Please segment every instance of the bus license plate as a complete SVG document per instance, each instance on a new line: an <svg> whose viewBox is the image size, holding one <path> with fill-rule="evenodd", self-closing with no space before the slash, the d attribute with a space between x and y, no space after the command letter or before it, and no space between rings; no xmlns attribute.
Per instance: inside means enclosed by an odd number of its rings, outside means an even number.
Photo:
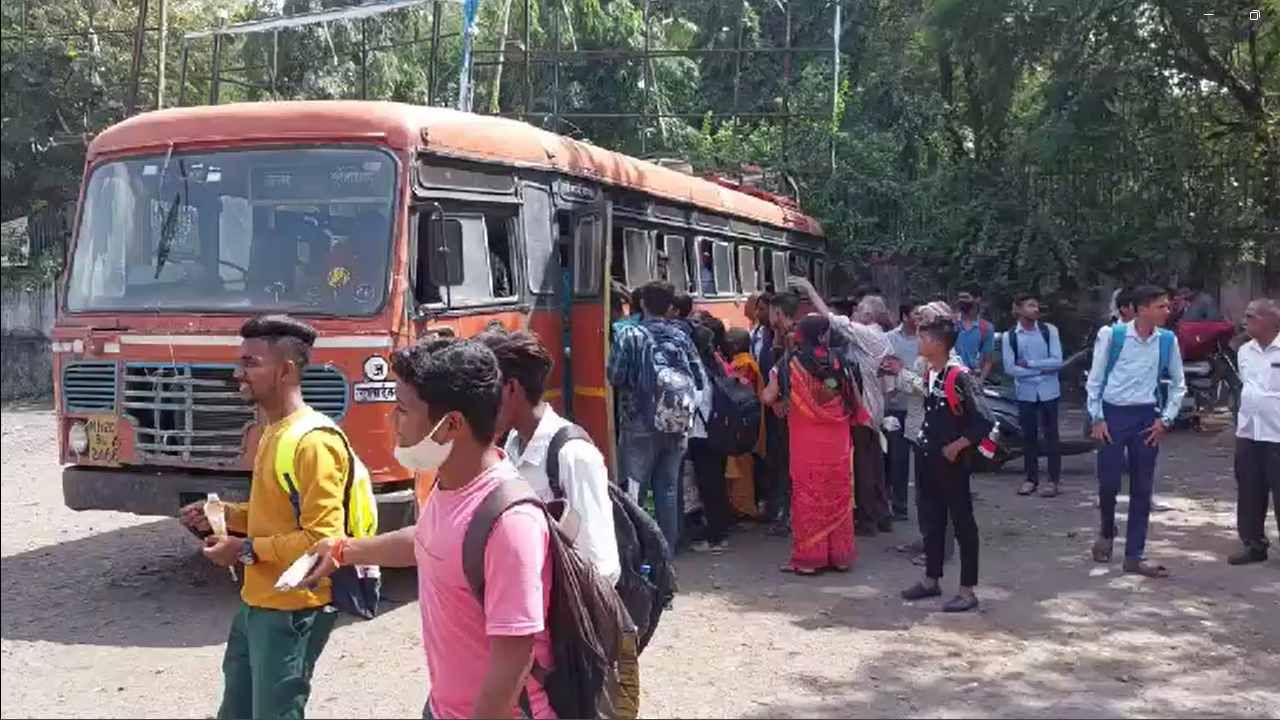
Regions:
<svg viewBox="0 0 1280 720"><path fill-rule="evenodd" d="M396 402L396 386L394 382L368 382L355 385L353 389L355 403L379 403Z"/></svg>

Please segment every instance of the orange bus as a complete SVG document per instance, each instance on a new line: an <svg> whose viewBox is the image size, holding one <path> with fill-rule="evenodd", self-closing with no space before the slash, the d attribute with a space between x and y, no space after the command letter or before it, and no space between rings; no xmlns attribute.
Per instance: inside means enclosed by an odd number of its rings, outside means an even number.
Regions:
<svg viewBox="0 0 1280 720"><path fill-rule="evenodd" d="M414 521L416 478L394 461L389 413L395 398L388 354L433 332L469 336L493 324L536 331L556 356L549 400L586 428L613 459L612 394L606 380L612 279L631 287L658 276L695 295L699 304L733 325L747 325L741 306L749 293L784 283L787 273L824 279L825 243L820 225L784 199L696 177L505 119L395 103L326 101L245 104L166 110L137 116L107 129L92 141L52 340L64 501L69 507L165 515L211 491L230 499L245 499L258 431L253 409L240 398L232 374L244 319L270 311L305 317L320 332L302 390L308 403L339 421L375 478L382 530Z"/></svg>

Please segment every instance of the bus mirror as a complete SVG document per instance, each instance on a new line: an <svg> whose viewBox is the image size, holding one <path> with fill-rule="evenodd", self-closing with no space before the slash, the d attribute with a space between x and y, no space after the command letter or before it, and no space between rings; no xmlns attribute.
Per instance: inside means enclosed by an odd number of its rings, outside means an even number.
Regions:
<svg viewBox="0 0 1280 720"><path fill-rule="evenodd" d="M463 270L462 228L459 222L446 220L442 209L437 204L431 211L428 221L427 253L429 281L439 287L462 285L464 279Z"/></svg>

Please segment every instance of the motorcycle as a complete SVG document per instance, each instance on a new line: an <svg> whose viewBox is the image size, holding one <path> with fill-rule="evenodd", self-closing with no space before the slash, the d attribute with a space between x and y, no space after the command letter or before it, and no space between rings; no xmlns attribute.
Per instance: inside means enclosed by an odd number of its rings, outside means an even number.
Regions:
<svg viewBox="0 0 1280 720"><path fill-rule="evenodd" d="M978 472L997 472L1007 463L1024 455L1023 437L1018 406L1012 387L987 385L983 389L984 399L999 431L995 440L996 450L992 459L977 454L974 469ZM1092 440L1083 440L1068 437L1059 439L1059 451L1062 456L1071 456L1091 452L1097 447Z"/></svg>
<svg viewBox="0 0 1280 720"><path fill-rule="evenodd" d="M1174 329L1178 339L1187 391L1180 405L1175 425L1200 430L1204 417L1211 415L1225 406L1235 415L1238 411L1242 384L1235 354L1243 340L1235 324L1225 321L1182 321ZM1089 372L1087 368L1081 374L1081 393L1086 395ZM1091 434L1090 419L1086 416L1084 420L1083 434L1087 437ZM1169 380L1162 379L1161 383L1167 395ZM1082 351L1076 355L1081 356L1092 351Z"/></svg>

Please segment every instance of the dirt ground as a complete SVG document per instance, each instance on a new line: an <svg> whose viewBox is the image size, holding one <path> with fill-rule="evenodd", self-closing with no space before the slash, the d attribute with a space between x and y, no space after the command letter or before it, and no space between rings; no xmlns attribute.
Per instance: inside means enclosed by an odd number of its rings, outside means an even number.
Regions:
<svg viewBox="0 0 1280 720"><path fill-rule="evenodd" d="M897 716L953 717L1280 716L1280 556L1263 565L1230 568L1223 559L1236 548L1230 436L1182 433L1170 437L1164 453L1148 552L1175 574L1167 581L1141 580L1087 560L1095 519L1091 455L1065 459L1065 493L1056 499L1016 498L1017 472L983 476L975 482L982 547L981 613L943 616L935 603L904 604L896 594L920 572L892 547L912 538L914 522L892 534L861 541L854 573L805 579L778 574L788 545L753 528L739 532L726 556L680 558L681 592L641 663L646 717L776 717ZM8 407L2 413L2 704L2 716L211 717L221 692L220 659L237 594L224 570L209 567L196 553L196 542L172 520L99 512L74 513L63 507L49 408ZM417 716L427 692L412 574L401 571L389 578L391 608L373 622L341 624L320 661L309 712L317 717ZM956 568L949 564L943 588L954 589Z"/></svg>

